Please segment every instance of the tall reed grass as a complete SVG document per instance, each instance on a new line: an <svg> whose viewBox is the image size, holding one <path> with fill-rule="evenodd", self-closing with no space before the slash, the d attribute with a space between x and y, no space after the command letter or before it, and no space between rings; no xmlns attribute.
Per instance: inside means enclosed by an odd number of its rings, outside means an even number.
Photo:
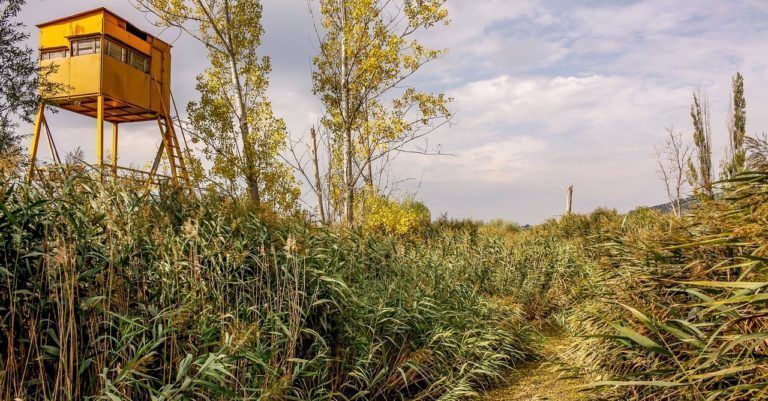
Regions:
<svg viewBox="0 0 768 401"><path fill-rule="evenodd" d="M593 335L573 346L572 354L582 365L600 368L605 379L595 384L606 398L656 400L753 400L768 399L768 294L768 268L768 173L755 171L744 173L720 185L721 198L714 200L703 200L686 216L681 219L648 211L633 212L611 230L608 241L594 244L594 249L602 256L604 276L599 298L589 302L570 317L573 330Z"/></svg>
<svg viewBox="0 0 768 401"><path fill-rule="evenodd" d="M314 227L301 221L274 219L212 195L197 200L165 188L152 195L117 183L97 181L82 172L69 177L43 186L27 186L15 175L4 174L0 202L0 398L31 400L175 400L198 399L323 400L460 399L474 395L520 361L531 357L529 320L566 306L576 290L572 278L581 280L583 257L576 247L560 247L556 238L542 239L533 233L516 236L480 233L476 229L435 228L419 238L404 238Z"/></svg>

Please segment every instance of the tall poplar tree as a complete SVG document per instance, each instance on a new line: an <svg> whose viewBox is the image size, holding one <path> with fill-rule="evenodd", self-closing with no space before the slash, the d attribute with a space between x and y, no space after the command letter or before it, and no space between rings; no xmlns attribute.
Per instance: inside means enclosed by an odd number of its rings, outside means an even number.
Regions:
<svg viewBox="0 0 768 401"><path fill-rule="evenodd" d="M725 163L723 173L724 177L731 177L744 170L746 161L746 153L744 146L746 135L746 100L744 94L744 80L742 75L738 71L732 80L732 91L731 108L729 118L729 137L728 158Z"/></svg>
<svg viewBox="0 0 768 401"><path fill-rule="evenodd" d="M258 53L263 32L261 2L257 0L137 0L140 4L157 15L164 24L180 27L206 46L211 65L205 72L197 77L197 89L200 93L200 99L189 104L187 109L193 128L193 141L204 145L203 153L213 165L211 173L221 186L230 191L236 191L240 182L244 182L250 199L257 204L266 204L274 208L286 210L294 207L299 193L290 168L278 157L286 145L287 133L284 121L273 114L271 103L267 97L268 75L271 70L270 59Z"/></svg>
<svg viewBox="0 0 768 401"><path fill-rule="evenodd" d="M447 12L444 6L445 0L319 0L321 33L320 42L320 54L314 58L313 89L325 107L326 115L322 122L327 131L331 133L330 143L329 196L338 196L341 209L342 221L353 226L355 219L355 198L361 181L373 186L374 176L395 153L412 150L409 146L449 120L451 114L447 107L450 99L443 94L422 92L408 80L426 64L439 58L445 51L427 48L414 38L419 33L447 21Z"/></svg>
<svg viewBox="0 0 768 401"><path fill-rule="evenodd" d="M696 158L689 161L689 171L691 175L691 185L701 194L708 197L713 197L713 192L712 183L713 179L711 137L709 106L706 96L700 93L694 93L691 108L691 115L694 129L693 136Z"/></svg>

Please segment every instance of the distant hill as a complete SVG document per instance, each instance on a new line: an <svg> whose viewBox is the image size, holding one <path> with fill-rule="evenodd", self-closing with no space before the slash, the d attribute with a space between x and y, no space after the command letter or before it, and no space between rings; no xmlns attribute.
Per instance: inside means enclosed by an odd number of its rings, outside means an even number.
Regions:
<svg viewBox="0 0 768 401"><path fill-rule="evenodd" d="M681 199L680 205L683 211L689 210L697 201L696 196L691 196ZM672 213L673 211L672 202L662 204L658 205L649 207L649 209L657 210L664 213Z"/></svg>

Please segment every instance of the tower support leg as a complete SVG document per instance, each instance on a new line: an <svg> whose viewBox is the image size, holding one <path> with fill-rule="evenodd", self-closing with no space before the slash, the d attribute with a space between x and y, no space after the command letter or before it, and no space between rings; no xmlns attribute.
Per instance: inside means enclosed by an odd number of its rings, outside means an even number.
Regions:
<svg viewBox="0 0 768 401"><path fill-rule="evenodd" d="M47 122L47 120L44 115L42 118L42 127L45 129L50 152L53 161L55 165L62 164L52 136L51 133L50 128Z"/></svg>
<svg viewBox="0 0 768 401"><path fill-rule="evenodd" d="M35 170L36 166L36 161L39 145L39 141L43 123L44 117L44 110L45 106L42 102L38 108L35 120L33 136L30 148L30 166L28 176L28 180L31 182L34 177Z"/></svg>
<svg viewBox="0 0 768 401"><path fill-rule="evenodd" d="M113 123L112 126L113 129L112 134L112 174L115 178L117 174L118 152L118 133L119 127L118 123Z"/></svg>
<svg viewBox="0 0 768 401"><path fill-rule="evenodd" d="M101 175L102 170L104 159L104 149L103 145L104 133L104 96L100 94L97 98L97 142L96 140L97 147L96 151L97 155L97 166Z"/></svg>

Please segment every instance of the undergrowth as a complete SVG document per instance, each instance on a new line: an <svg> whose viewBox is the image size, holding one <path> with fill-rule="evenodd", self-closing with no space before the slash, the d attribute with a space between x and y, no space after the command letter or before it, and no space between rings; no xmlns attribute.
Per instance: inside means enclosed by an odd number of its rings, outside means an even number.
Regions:
<svg viewBox="0 0 768 401"><path fill-rule="evenodd" d="M690 212L681 218L648 210L635 211L605 230L605 241L595 242L590 246L601 265L599 297L586 301L568 317L571 331L586 336L573 344L569 352L573 362L598 374L603 379L591 385L603 398L653 400L768 400L768 294L768 223L768 173L762 168L756 167L720 184L717 198L711 199L703 196Z"/></svg>
<svg viewBox="0 0 768 401"><path fill-rule="evenodd" d="M595 381L584 389L593 399L688 400L768 400L766 302L768 247L768 174L756 169L723 183L717 199L703 199L682 219L643 208L624 215L601 209L589 215L570 215L530 228L442 219L408 236L315 226L299 219L280 219L211 195L196 199L165 189L153 194L93 179L83 172L47 186L28 186L12 175L3 175L0 215L0 386L2 399L184 400L189 399L402 400L467 399L493 386L512 369L537 356L537 327L558 325L567 332L570 343L560 357L574 372Z"/></svg>
<svg viewBox="0 0 768 401"><path fill-rule="evenodd" d="M269 399L323 400L460 399L473 396L522 361L532 357L530 320L566 306L577 291L571 282L583 260L570 249L557 246L557 239L542 239L531 233L515 236L434 225L425 235L402 237L315 227L300 220L276 219L219 197L194 198L164 188L153 194L77 173L68 178L42 186L28 186L12 175L3 177L0 211L0 398L32 400L102 399L106 400Z"/></svg>

